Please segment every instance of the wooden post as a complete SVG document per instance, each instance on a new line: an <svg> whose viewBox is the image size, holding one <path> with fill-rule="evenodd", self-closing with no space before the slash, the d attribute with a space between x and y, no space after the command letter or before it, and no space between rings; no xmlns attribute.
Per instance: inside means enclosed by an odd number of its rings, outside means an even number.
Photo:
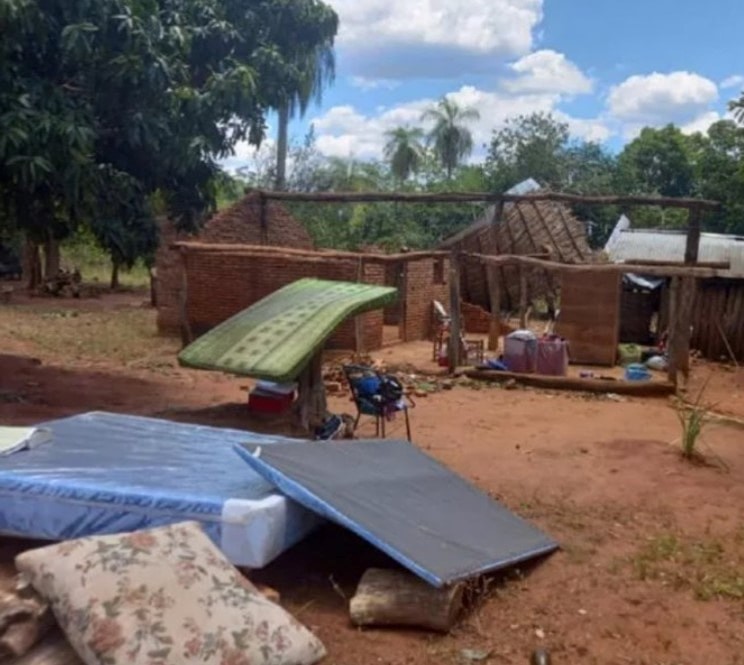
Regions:
<svg viewBox="0 0 744 665"><path fill-rule="evenodd" d="M300 427L307 432L311 432L316 427L322 424L327 414L326 392L322 374L322 349L315 354L299 376L298 384L298 419Z"/></svg>
<svg viewBox="0 0 744 665"><path fill-rule="evenodd" d="M490 305L490 315L489 330L488 349L491 351L497 351L501 334L501 287L498 270L495 266L486 266L488 282Z"/></svg>
<svg viewBox="0 0 744 665"><path fill-rule="evenodd" d="M461 283L460 280L460 258L457 252L453 251L450 256L449 279L449 287L450 301L449 305L450 313L450 329L448 355L450 371L454 372L460 364L462 347L461 342L461 331L460 290Z"/></svg>
<svg viewBox="0 0 744 665"><path fill-rule="evenodd" d="M358 356L364 352L363 328L361 315L357 315L354 320L355 334L355 351ZM357 278L356 282L360 283L364 281L364 259L360 256L358 261Z"/></svg>
<svg viewBox="0 0 744 665"><path fill-rule="evenodd" d="M519 316L521 329L525 329L527 325L528 287L528 277L527 270L524 266L520 266L519 269L520 291Z"/></svg>
<svg viewBox="0 0 744 665"><path fill-rule="evenodd" d="M693 264L697 262L699 253L699 247L701 232L701 216L699 208L695 207L690 209L689 214L685 256L684 258L685 264Z"/></svg>

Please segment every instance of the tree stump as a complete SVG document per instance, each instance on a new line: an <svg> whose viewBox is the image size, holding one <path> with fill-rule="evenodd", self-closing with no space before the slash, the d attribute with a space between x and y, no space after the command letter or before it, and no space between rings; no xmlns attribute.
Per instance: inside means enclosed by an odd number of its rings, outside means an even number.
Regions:
<svg viewBox="0 0 744 665"><path fill-rule="evenodd" d="M411 574L403 571L376 569L369 569L364 574L350 603L350 615L353 624L359 626L406 626L423 628L441 632L449 632L457 619L463 604L463 585L459 584L443 589L433 587Z"/></svg>

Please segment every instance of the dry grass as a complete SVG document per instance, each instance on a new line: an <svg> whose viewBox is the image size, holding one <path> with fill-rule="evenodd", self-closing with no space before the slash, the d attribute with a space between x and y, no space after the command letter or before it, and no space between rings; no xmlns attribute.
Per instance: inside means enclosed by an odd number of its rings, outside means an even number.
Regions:
<svg viewBox="0 0 744 665"><path fill-rule="evenodd" d="M60 307L53 308L40 306L7 306L0 309L0 336L23 344L33 354L52 358L59 363L82 362L113 362L132 367L152 367L163 363L174 364L178 346L176 341L157 336L155 324L155 312L150 309L128 308L106 311L82 311Z"/></svg>
<svg viewBox="0 0 744 665"><path fill-rule="evenodd" d="M725 599L744 600L744 530L723 537L707 535L703 538L692 538L673 532L662 533L648 540L629 561L639 580L655 580L674 588L691 589L699 600Z"/></svg>

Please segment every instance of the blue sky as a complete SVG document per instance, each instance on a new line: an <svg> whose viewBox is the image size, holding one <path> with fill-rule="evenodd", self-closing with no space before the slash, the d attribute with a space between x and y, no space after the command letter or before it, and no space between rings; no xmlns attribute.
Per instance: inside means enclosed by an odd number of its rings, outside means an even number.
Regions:
<svg viewBox="0 0 744 665"><path fill-rule="evenodd" d="M471 127L479 146L510 116L537 111L550 111L567 122L576 137L599 141L617 150L645 125L660 126L673 121L687 131L705 131L711 123L725 116L727 103L744 89L744 4L739 0L452 0L327 0L339 13L341 24L337 45L337 81L324 95L322 107L310 108L305 119L293 123L291 133L299 138L311 122L315 127L319 150L328 155L364 159L380 157L386 130L399 125L418 125L421 112L444 94L480 110L481 120ZM252 150L243 145L228 163L231 168L250 161Z"/></svg>

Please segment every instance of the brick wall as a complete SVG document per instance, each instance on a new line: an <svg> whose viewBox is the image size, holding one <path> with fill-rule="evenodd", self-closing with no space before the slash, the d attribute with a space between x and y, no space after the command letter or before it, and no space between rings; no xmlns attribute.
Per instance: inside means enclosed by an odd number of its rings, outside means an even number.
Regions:
<svg viewBox="0 0 744 665"><path fill-rule="evenodd" d="M490 314L485 310L479 306L464 302L461 302L461 313L463 330L468 333L488 334L490 329Z"/></svg>
<svg viewBox="0 0 744 665"><path fill-rule="evenodd" d="M357 281L359 267L357 260L341 261L324 261L316 257L312 258L283 255L265 256L226 252L211 252L207 250L190 251L186 256L187 288L187 313L192 333L198 336L240 311L288 284L305 277L347 281ZM375 350L382 346L383 310L377 310L358 316L361 326L363 351ZM356 349L355 319L349 319L342 324L328 341L327 348ZM377 264L365 265L363 282L384 285L384 266Z"/></svg>
<svg viewBox="0 0 744 665"><path fill-rule="evenodd" d="M449 262L443 259L436 260L427 259L408 262L406 266L405 293L405 301L404 312L405 316L404 341L411 341L429 339L432 333L433 325L433 300L439 300L447 309L449 294L448 280Z"/></svg>
<svg viewBox="0 0 744 665"><path fill-rule="evenodd" d="M175 241L188 239L215 244L240 244L267 245L311 250L313 243L306 229L280 203L270 202L266 205L266 228L262 229L260 200L257 193L250 193L233 205L219 212L210 219L198 235L190 237L177 233L172 222L164 218L159 221L160 241L155 264L156 271L157 326L160 333L171 334L180 332L181 312L181 292L184 280L182 262L179 252L170 248Z"/></svg>

